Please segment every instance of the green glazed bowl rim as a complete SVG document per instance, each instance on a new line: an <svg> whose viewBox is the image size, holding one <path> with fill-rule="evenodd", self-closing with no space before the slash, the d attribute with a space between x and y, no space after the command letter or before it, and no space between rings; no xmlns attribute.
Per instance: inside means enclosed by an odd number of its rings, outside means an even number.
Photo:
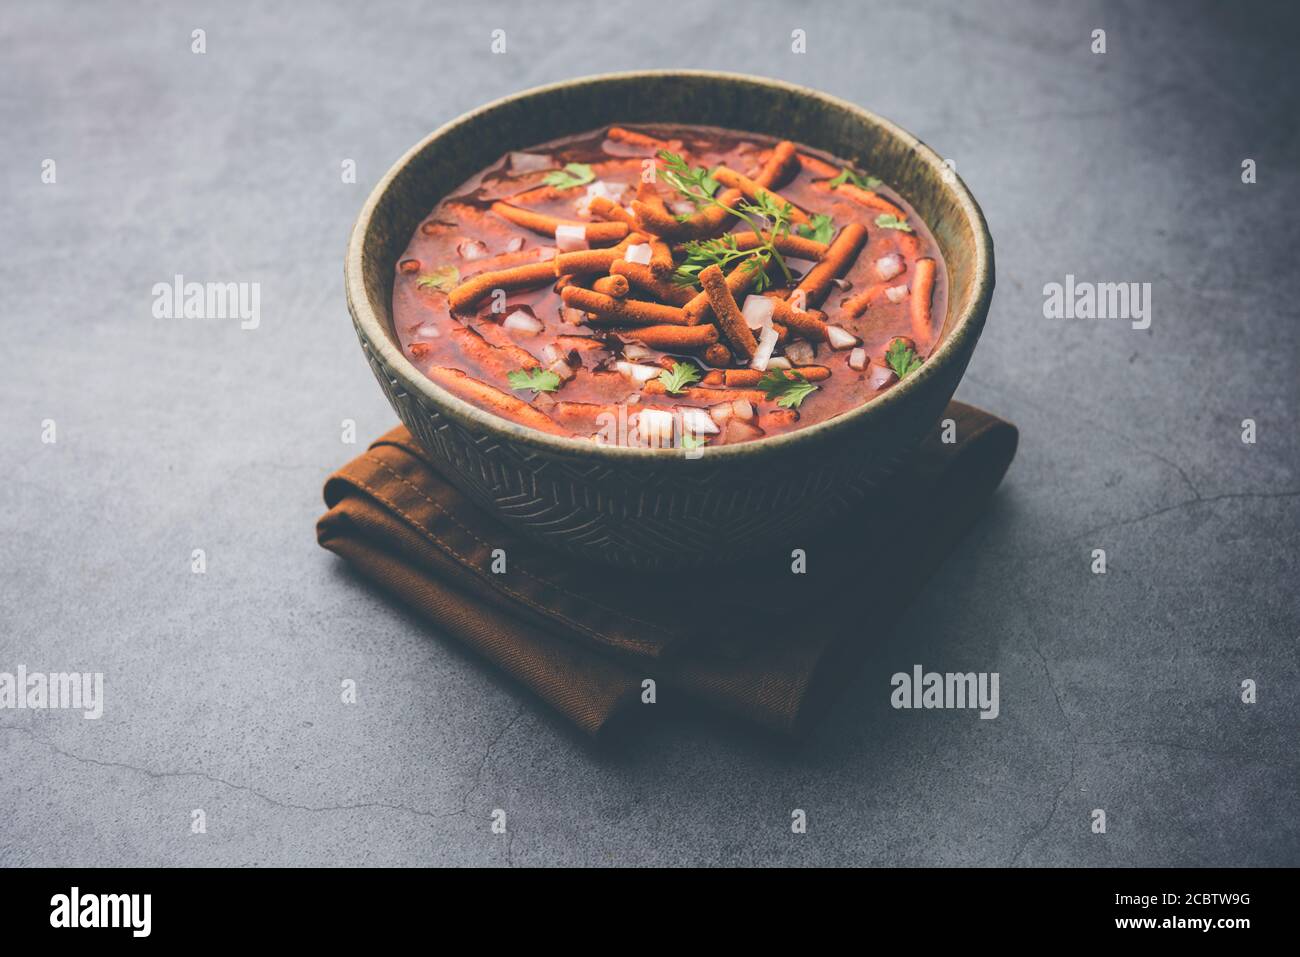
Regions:
<svg viewBox="0 0 1300 957"><path fill-rule="evenodd" d="M622 461L642 459L661 468L673 459L698 464L701 458L716 462L771 453L847 436L866 418L879 415L897 403L904 402L951 363L960 361L967 339L979 335L990 303L994 284L992 240L983 213L966 186L936 152L902 127L849 101L804 86L775 79L725 71L665 69L612 72L591 75L539 86L491 101L439 127L410 148L377 183L365 201L350 234L344 268L345 290L350 314L374 352L408 392L416 392L464 426L497 435L548 452L600 460ZM974 238L973 274L974 292L938 346L921 368L882 394L853 409L826 420L787 433L738 444L707 448L707 455L690 457L678 449L604 446L587 439L551 435L489 413L439 387L412 364L388 334L387 326L370 301L364 281L363 259L365 243L376 211L392 183L419 154L450 131L475 123L480 117L511 103L577 86L665 77L690 77L770 87L858 115L912 149L922 163L930 167L970 224Z"/></svg>

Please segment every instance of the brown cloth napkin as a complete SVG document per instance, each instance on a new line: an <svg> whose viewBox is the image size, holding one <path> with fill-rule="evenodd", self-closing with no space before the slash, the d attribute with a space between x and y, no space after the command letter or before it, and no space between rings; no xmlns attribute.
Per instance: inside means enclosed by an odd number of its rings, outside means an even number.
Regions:
<svg viewBox="0 0 1300 957"><path fill-rule="evenodd" d="M318 542L414 609L417 614L490 659L588 734L598 734L619 714L641 706L643 679L655 679L657 702L680 693L780 733L800 733L864 649L880 636L980 513L1014 457L1019 434L1012 424L960 402L951 402L943 416L955 420L956 442L944 445L938 424L887 488L853 516L759 554L738 566L661 575L602 567L571 559L516 535L446 482L404 426L395 428L329 478L323 491L328 510L317 525ZM491 552L505 549L506 573L493 574ZM792 572L796 547L806 555L806 573Z"/></svg>

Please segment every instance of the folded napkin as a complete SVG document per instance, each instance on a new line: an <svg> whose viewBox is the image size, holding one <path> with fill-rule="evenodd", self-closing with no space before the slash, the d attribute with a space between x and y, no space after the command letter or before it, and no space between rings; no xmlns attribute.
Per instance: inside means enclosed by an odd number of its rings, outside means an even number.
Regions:
<svg viewBox="0 0 1300 957"><path fill-rule="evenodd" d="M1019 437L1015 426L971 406L952 401L943 415L955 421L955 442L944 443L937 425L895 479L856 514L755 555L738 566L659 575L604 567L573 559L525 539L498 522L443 479L429 457L404 427L394 428L328 479L323 492L328 510L317 524L318 542L449 636L466 644L525 685L580 729L596 736L618 715L644 707L643 680L654 679L657 703L681 694L783 734L801 732L872 640L876 639L981 512L1013 458ZM492 550L505 549L506 573L493 574ZM794 548L803 550L806 571L795 573Z"/></svg>

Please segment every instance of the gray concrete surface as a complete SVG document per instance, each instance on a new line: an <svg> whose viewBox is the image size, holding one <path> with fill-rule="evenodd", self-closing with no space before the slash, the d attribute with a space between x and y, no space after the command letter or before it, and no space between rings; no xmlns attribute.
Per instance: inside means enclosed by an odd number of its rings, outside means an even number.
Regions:
<svg viewBox="0 0 1300 957"><path fill-rule="evenodd" d="M1300 863L1297 815L1298 527L1297 356L1295 15L1262 4L820 4L667 4L673 18L644 28L645 5L617 0L596 5L415 4L44 4L8 8L0 21L3 345L0 351L0 668L105 673L105 716L96 722L66 711L0 711L0 865L509 864L1238 865ZM677 66L761 72L841 94L902 123L951 159L984 206L995 238L1000 275L991 320L959 396L1012 419L1023 429L1022 451L988 515L942 569L813 737L795 749L700 715L674 713L607 749L589 747L491 669L389 605L313 542L323 477L358 448L340 443L340 421L354 418L362 441L395 422L358 351L341 296L341 259L348 227L369 187L401 152L435 126L489 99L536 84L606 69ZM912 665L1001 674L1001 716L891 710L889 676ZM151 287L174 276L262 283L262 324L153 318ZM1065 278L1152 283L1153 325L1044 319L1042 287ZM1108 574L1090 573L1091 549L1107 549ZM808 811L808 834L790 833L791 809ZM488 53L495 28L507 30L508 54ZM807 30L808 54L789 52L793 29ZM507 834L489 832L492 809L507 810ZM1242 159L1258 161L1258 183L1240 182ZM358 682L357 704L340 703L344 678ZM1107 30L1107 53L1089 52L1093 29ZM207 574L190 573L194 548L206 550ZM1257 681L1258 703L1240 701L1242 680ZM207 53L191 53L193 29L206 29ZM1244 418L1257 420L1258 442L1241 442ZM339 164L350 157L359 182L342 184ZM1094 808L1106 810L1106 834L1089 830ZM206 834L191 834L192 810L206 812ZM44 159L56 160L57 183L41 183ZM41 442L43 420L56 421L57 443Z"/></svg>

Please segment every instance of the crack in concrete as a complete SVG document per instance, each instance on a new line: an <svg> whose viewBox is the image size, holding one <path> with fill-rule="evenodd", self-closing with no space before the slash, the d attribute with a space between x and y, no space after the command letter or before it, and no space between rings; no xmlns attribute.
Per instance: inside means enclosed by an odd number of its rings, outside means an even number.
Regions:
<svg viewBox="0 0 1300 957"><path fill-rule="evenodd" d="M1206 497L1198 497L1162 507L1143 514L1086 530L1063 541L1069 541L1137 524L1158 516L1198 504L1207 504L1227 500L1294 498L1300 496L1300 490L1289 490L1275 493L1227 493Z"/></svg>
<svg viewBox="0 0 1300 957"><path fill-rule="evenodd" d="M1300 490L1286 490L1279 492L1259 492L1227 493L1210 496L1202 496L1163 506L1141 514L1084 530L1067 536L1054 542L1048 547L1037 550L1019 550L1013 553L996 556L1011 562L1019 564L1057 554L1062 547L1089 537L1139 524L1159 516L1197 505L1207 505L1223 501L1260 499L1267 500L1300 497Z"/></svg>
<svg viewBox="0 0 1300 957"><path fill-rule="evenodd" d="M1045 820L1028 834L1010 860L1007 866L1014 866L1032 843L1043 834L1051 823L1059 809L1061 799L1067 787L1072 783L1076 772L1077 741L1071 751L1069 772L1056 791L1051 809Z"/></svg>
<svg viewBox="0 0 1300 957"><path fill-rule="evenodd" d="M462 794L461 801L460 813L467 813L469 798L481 783L481 777L494 749L523 714L525 710L524 705L520 707L488 744L471 781L469 788Z"/></svg>
<svg viewBox="0 0 1300 957"><path fill-rule="evenodd" d="M1201 500L1202 496L1199 489L1179 463L1159 453L1145 447L1136 439L1122 432L1106 427L1094 422L1093 427L1104 433L1115 437L1127 443L1139 452L1147 455L1167 465L1176 471L1193 496L1193 500Z"/></svg>
<svg viewBox="0 0 1300 957"><path fill-rule="evenodd" d="M1067 717L1066 728L1071 740L1071 748L1068 772L1056 790L1050 810L1043 822L1032 829L1023 840L1010 860L1007 866L1015 866L1031 844L1047 830L1059 809L1061 800L1066 789L1074 780L1079 742L1074 735ZM1064 718L1065 713L1055 687L1055 683L1046 664L1046 659L1035 649L1047 672L1049 684Z"/></svg>
<svg viewBox="0 0 1300 957"><path fill-rule="evenodd" d="M1267 766L1286 767L1300 766L1300 758L1288 760L1284 757L1263 755L1252 752L1238 750L1226 751L1169 741L1137 738L1120 738L1107 740L1085 741L1079 743L1095 747L1114 746L1129 746L1158 747L1238 761L1248 759Z"/></svg>
<svg viewBox="0 0 1300 957"><path fill-rule="evenodd" d="M313 813L364 810L385 810L398 812L428 819L442 819L459 816L465 813L464 808L444 811L436 811L417 808L406 805L381 802L365 802L354 804L326 805L308 805L282 801L252 787L224 779L206 772L194 771L165 772L127 763L90 758L67 751L47 740L40 738L29 728L11 727L6 729L28 735L33 741L68 759L87 765L131 771L155 780L192 777L248 794L278 808Z"/></svg>
<svg viewBox="0 0 1300 957"><path fill-rule="evenodd" d="M1034 607L1023 587L1019 588L1031 621L1032 649L1042 665L1044 673L1071 743L1069 771L1056 790L1051 808L1046 818L1026 836L1007 865L1014 866L1032 843L1046 831L1057 813L1065 790L1075 778L1079 741L1064 705L1058 686L1047 659L1041 647L1037 620L1032 611Z"/></svg>
<svg viewBox="0 0 1300 957"><path fill-rule="evenodd" d="M1202 496L1200 490L1180 464L1164 455L1148 448L1137 439L1121 431L1100 425L1096 418L1091 418L1084 421L1072 416L1063 415L1058 412L1059 417L1077 426L1085 426L1119 439L1128 444L1138 452L1149 456L1174 469L1192 494L1194 500L1201 500ZM968 375L966 378L977 385L1020 398L1026 398L1023 393L997 385L981 381Z"/></svg>

